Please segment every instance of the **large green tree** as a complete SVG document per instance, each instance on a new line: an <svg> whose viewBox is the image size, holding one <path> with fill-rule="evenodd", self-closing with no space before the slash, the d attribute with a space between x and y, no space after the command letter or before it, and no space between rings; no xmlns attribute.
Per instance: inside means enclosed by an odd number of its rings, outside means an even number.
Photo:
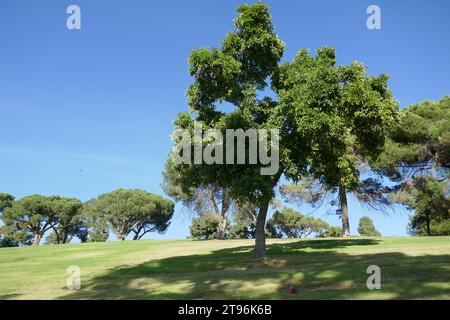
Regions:
<svg viewBox="0 0 450 320"><path fill-rule="evenodd" d="M11 207L4 209L1 218L6 226L15 229L12 231L22 233L24 232L32 234L34 238L33 245L39 245L42 236L49 230L57 224L57 221L55 213L51 208L50 203L47 197L39 195L30 195L32 196L27 196L13 202Z"/></svg>
<svg viewBox="0 0 450 320"><path fill-rule="evenodd" d="M276 113L277 103L268 95L264 97L264 91L268 88L270 80L284 51L284 44L274 32L268 7L261 3L251 5L243 5L237 8L238 16L235 20L235 30L229 33L222 42L220 49L202 48L191 52L189 59L189 70L195 81L188 89L189 112L180 113L174 123L176 129L185 129L194 130L194 121L201 122L203 130L214 128L222 131L224 137L226 129L280 129L282 122ZM266 217L270 201L274 195L273 190L282 174L281 168L271 175L261 175L261 164L232 164L222 165L216 162L211 164L177 164L176 169L179 173L181 186L186 193L192 188L207 188L213 184L223 190L228 190L230 197L236 202L249 202L258 206L256 229L255 258L265 258L265 229ZM217 108L219 104L225 102L235 106L231 112L225 113ZM232 155L224 151L222 160ZM235 159L238 149L231 150ZM248 144L242 153L248 154ZM180 141L175 138L175 145Z"/></svg>
<svg viewBox="0 0 450 320"><path fill-rule="evenodd" d="M368 75L363 64L355 62L349 65L336 66L336 51L331 48L318 49L315 56L310 56L307 50L300 50L292 63L286 63L281 66L277 75L274 87L279 96L282 115L286 115L287 125L302 147L302 152L308 156L308 176L318 181L324 189L337 192L340 207L338 211L342 219L343 236L348 236L350 232L347 193L356 191L360 186L360 165L377 158L383 150L385 141L389 131L398 119L398 107L387 85L389 76L383 75L377 77Z"/></svg>
<svg viewBox="0 0 450 320"><path fill-rule="evenodd" d="M112 192L100 195L97 199L92 201L85 209L85 214L94 215L103 217L104 221L107 221L119 240L124 240L130 233L134 233L133 240L137 240L147 233L155 231L162 233L166 231L173 215L174 207L174 203L161 196L157 195L138 189L119 189Z"/></svg>
<svg viewBox="0 0 450 320"><path fill-rule="evenodd" d="M0 227L0 247L9 247L28 244L29 239L29 235L25 232L18 233L12 225L7 226L5 225ZM7 208L11 207L15 197L9 194L4 193L0 193L0 218L1 220L3 210Z"/></svg>
<svg viewBox="0 0 450 320"><path fill-rule="evenodd" d="M447 234L449 222L448 220L450 205L448 200L450 163L450 97L446 96L438 101L429 100L414 104L401 110L401 121L391 131L383 153L373 164L377 171L391 179L397 185L393 189L392 200L404 205L415 214L411 217L410 233L423 235L440 234Z"/></svg>
<svg viewBox="0 0 450 320"><path fill-rule="evenodd" d="M411 218L409 229L410 233L417 235L450 235L450 201L448 181L442 181L430 176L419 176L407 180L397 192L393 196L394 200L404 205L410 210L414 211L414 215Z"/></svg>
<svg viewBox="0 0 450 320"><path fill-rule="evenodd" d="M84 228L80 219L81 208L82 204L78 199L53 196L31 195L12 202L3 212L1 217L10 236L16 238L20 244L26 241L28 233L34 237L33 244L38 245L47 231L53 230L52 243L67 243L72 236L79 235Z"/></svg>
<svg viewBox="0 0 450 320"><path fill-rule="evenodd" d="M423 175L445 176L450 168L450 97L446 96L438 101L429 100L415 104L401 110L401 120L391 131L385 147L384 151L374 164L374 167L382 173L395 181L404 181L411 177Z"/></svg>
<svg viewBox="0 0 450 320"><path fill-rule="evenodd" d="M53 211L56 223L52 225L54 237L52 242L57 244L70 242L73 236L78 236L83 243L85 239L83 235L86 228L83 223L81 215L82 203L80 200L73 198L66 198L58 196L53 196L48 198L50 210Z"/></svg>
<svg viewBox="0 0 450 320"><path fill-rule="evenodd" d="M217 238L216 233L218 229L218 225L220 224L221 220L218 215L209 213L205 213L199 217L193 219L190 228L189 228L192 239L203 240L212 239Z"/></svg>
<svg viewBox="0 0 450 320"><path fill-rule="evenodd" d="M379 237L381 236L380 232L376 229L372 220L369 216L364 216L360 218L358 226L358 233L363 236Z"/></svg>
<svg viewBox="0 0 450 320"><path fill-rule="evenodd" d="M269 204L274 195L274 189L283 173L288 180L298 181L307 174L312 174L329 188L339 188L345 234L349 233L346 191L354 189L359 176L355 164L358 158L375 157L382 147L386 128L395 120L397 107L387 86L387 76L373 77L367 75L363 66L354 62L351 66L335 67L335 50L327 48L318 51L317 58L309 57L305 50L300 51L293 63L286 63L279 68L278 64L284 52L284 44L274 32L268 7L261 3L245 5L236 8L239 14L235 21L235 30L229 33L222 42L220 50L204 48L190 52L189 70L195 81L188 89L189 112L179 114L174 123L176 129L195 131L194 121L200 121L204 130L213 128L221 130L224 137L226 129L277 129L280 136L271 139L270 153L280 152L276 170L268 175L261 175L262 163L229 165L196 163L193 154L188 155L195 163L176 165L183 190L200 186L205 187L214 183L220 187L229 190L231 198L238 202L250 202L258 207L256 219L254 258L265 258L265 225ZM235 106L232 111L226 113L217 108L224 102ZM279 102L268 91L269 85L279 97ZM226 159L230 151L226 150L220 158ZM195 151L197 146L204 147L199 142L190 148ZM249 155L248 146L240 152ZM183 139L176 135L175 145ZM238 149L232 150L234 158Z"/></svg>

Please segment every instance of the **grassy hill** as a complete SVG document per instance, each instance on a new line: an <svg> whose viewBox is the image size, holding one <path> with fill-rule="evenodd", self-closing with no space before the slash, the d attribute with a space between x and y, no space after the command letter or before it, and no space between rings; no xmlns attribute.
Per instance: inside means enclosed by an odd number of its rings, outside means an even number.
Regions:
<svg viewBox="0 0 450 320"><path fill-rule="evenodd" d="M221 299L261 298L266 299L386 299L436 298L450 299L450 237L423 237L419 238L369 238L290 240L269 240L268 251L270 258L264 261L252 261L251 256L253 240L199 241L180 240L156 241L151 240L61 245L52 246L0 249L0 299ZM367 276L366 268L374 264L380 266L382 290L367 290L366 285ZM67 269L69 265L78 265L81 269L81 290L66 289ZM292 284L298 292L289 296L287 290Z"/></svg>

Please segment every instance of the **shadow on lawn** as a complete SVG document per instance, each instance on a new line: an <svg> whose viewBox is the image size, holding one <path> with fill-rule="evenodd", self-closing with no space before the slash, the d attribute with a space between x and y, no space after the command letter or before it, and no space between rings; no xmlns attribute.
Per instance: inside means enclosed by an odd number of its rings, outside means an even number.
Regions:
<svg viewBox="0 0 450 320"><path fill-rule="evenodd" d="M450 294L450 287L445 284L450 282L450 274L449 269L450 255L409 256L395 252L367 254L359 254L339 253L333 250L340 247L374 245L379 242L373 239L350 239L344 240L301 241L289 243L268 245L268 254L270 258L263 261L255 261L251 259L253 246L244 246L233 248L216 250L209 254L179 256L150 261L134 266L124 266L111 269L105 274L82 284L82 290L69 293L59 299L257 299L347 299L358 298L363 294L366 298L376 297L380 294L385 298L405 299L418 298L431 298ZM366 285L367 275L366 268L374 264L381 267L382 290L367 290ZM287 289L292 285L298 290L295 295L287 295ZM307 249L317 250L312 252Z"/></svg>
<svg viewBox="0 0 450 320"><path fill-rule="evenodd" d="M21 295L17 294L3 294L5 295L0 295L0 300L11 300Z"/></svg>

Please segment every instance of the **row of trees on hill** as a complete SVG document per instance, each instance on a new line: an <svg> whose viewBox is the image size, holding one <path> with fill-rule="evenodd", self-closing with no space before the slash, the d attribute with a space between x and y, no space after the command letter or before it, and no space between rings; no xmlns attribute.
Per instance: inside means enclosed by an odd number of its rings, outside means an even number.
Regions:
<svg viewBox="0 0 450 320"><path fill-rule="evenodd" d="M321 219L304 215L290 208L285 208L282 210L277 210L267 222L265 231L268 238L305 238L310 236L321 237L341 237L343 232L342 228L330 225ZM190 228L191 238L199 240L213 239L217 239L217 232L221 219L219 215L207 213L193 219ZM232 218L233 221L224 232L224 238L233 239L253 239L255 236L255 223L242 221L238 214ZM365 216L360 219L358 227L358 233L363 236L368 236L377 237L382 235L376 229L372 221L369 217Z"/></svg>
<svg viewBox="0 0 450 320"><path fill-rule="evenodd" d="M441 228L433 228L432 224L449 223L448 184L450 133L449 99L415 105L400 111L389 88L387 75L374 76L367 74L366 67L358 62L340 66L336 65L336 51L329 47L319 49L314 56L302 48L291 62L280 63L284 50L284 44L274 31L268 7L259 1L258 4L238 6L234 30L228 33L221 43L220 48L202 48L191 52L189 59L189 71L194 80L187 92L188 111L179 114L174 122L175 128L189 130L193 135L195 122L200 122L203 130L213 129L220 130L224 137L226 129L276 129L279 133L279 169L272 175L260 175L262 164L246 164L224 165L217 163L174 164L169 157L165 167L163 187L169 196L196 210L199 214L212 213L219 221L216 232L217 239L223 238L227 227L227 216L232 207L254 225L255 246L254 258L265 258L266 221L269 207L275 196L279 181L283 177L289 182L279 189L285 200L316 205L329 204L342 219L342 237L350 235L350 215L348 209L348 197L352 196L373 208L385 211L396 203L404 204L416 213L410 224L412 232L432 234ZM235 107L230 113L219 110L218 105L225 102ZM223 160L228 158L227 152L238 153L236 149L223 151ZM250 152L246 145L245 154Z"/></svg>
<svg viewBox="0 0 450 320"><path fill-rule="evenodd" d="M9 246L39 245L42 238L46 235L46 243L52 244L69 243L75 236L82 242L90 241L95 242L108 240L110 230L116 235L117 239L123 240L132 233L133 240L139 240L146 234L154 231L162 233L167 230L174 211L174 202L163 197L139 189L133 190L119 189L110 193L102 194L98 198L82 203L79 199L56 196L30 195L17 200L10 194L0 194L0 218L4 225L0 227L0 246Z"/></svg>

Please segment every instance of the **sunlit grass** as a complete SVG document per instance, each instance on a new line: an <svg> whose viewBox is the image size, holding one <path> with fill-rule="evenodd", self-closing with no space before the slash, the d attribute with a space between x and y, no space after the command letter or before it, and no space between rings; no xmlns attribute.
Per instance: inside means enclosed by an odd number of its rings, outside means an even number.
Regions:
<svg viewBox="0 0 450 320"><path fill-rule="evenodd" d="M0 299L206 299L426 299L450 299L450 237L416 237L412 238L361 238L339 239L287 240L268 240L268 259L261 261L251 259L253 240L198 241L182 240L152 240L62 245L20 248L0 248ZM380 266L382 290L368 290L366 286L367 277L366 268L373 264ZM71 264L81 267L81 290L66 289L67 269ZM298 291L290 296L287 291L292 286Z"/></svg>

